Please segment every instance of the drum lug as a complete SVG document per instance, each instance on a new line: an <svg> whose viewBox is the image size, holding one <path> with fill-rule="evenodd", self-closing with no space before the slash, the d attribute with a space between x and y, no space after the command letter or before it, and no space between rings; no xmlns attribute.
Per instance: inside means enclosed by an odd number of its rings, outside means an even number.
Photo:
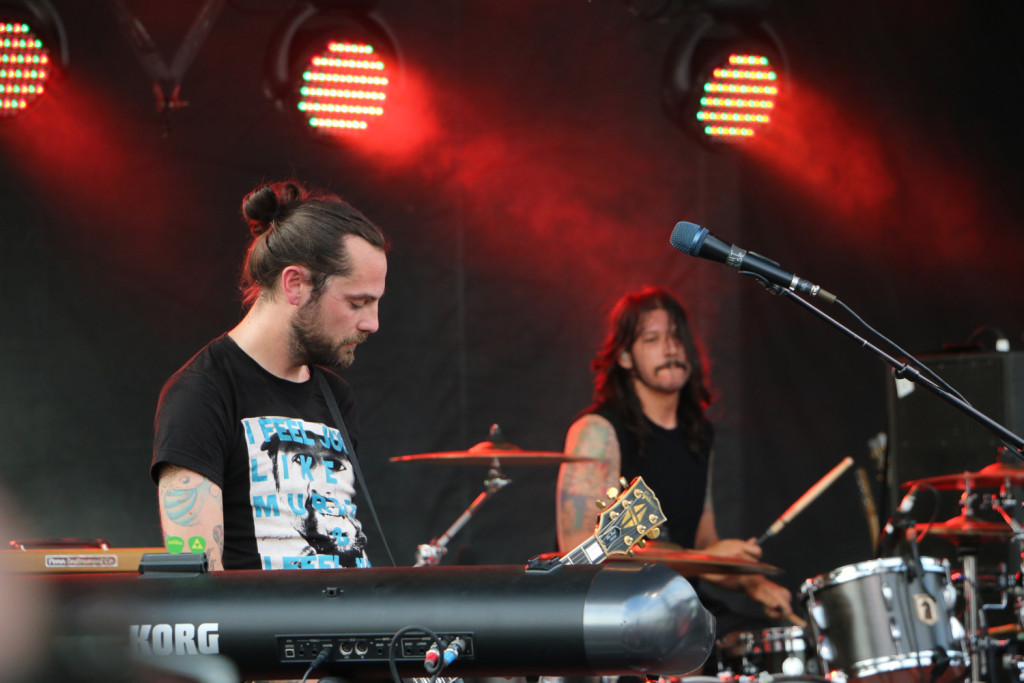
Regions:
<svg viewBox="0 0 1024 683"><path fill-rule="evenodd" d="M947 582L943 587L942 592L948 609L952 609L955 605L957 596L956 590L951 582Z"/></svg>
<svg viewBox="0 0 1024 683"><path fill-rule="evenodd" d="M890 620L890 632L894 641L899 642L902 637L902 632L895 620Z"/></svg>
<svg viewBox="0 0 1024 683"><path fill-rule="evenodd" d="M950 629L952 638L956 640L963 640L966 636L966 631L962 624L955 616L950 616Z"/></svg>
<svg viewBox="0 0 1024 683"><path fill-rule="evenodd" d="M818 653L821 659L828 663L834 662L835 657L834 648L828 636L823 636L819 639L818 648Z"/></svg>
<svg viewBox="0 0 1024 683"><path fill-rule="evenodd" d="M809 610L811 616L815 624L820 631L825 631L828 627L828 623L825 610L823 606L819 601L815 601L810 605Z"/></svg>
<svg viewBox="0 0 1024 683"><path fill-rule="evenodd" d="M893 611L893 591L891 587L887 585L883 584L881 588L882 595L887 609L889 612Z"/></svg>
<svg viewBox="0 0 1024 683"><path fill-rule="evenodd" d="M828 680L829 680L833 683L847 683L848 677L846 673L840 670L829 672Z"/></svg>

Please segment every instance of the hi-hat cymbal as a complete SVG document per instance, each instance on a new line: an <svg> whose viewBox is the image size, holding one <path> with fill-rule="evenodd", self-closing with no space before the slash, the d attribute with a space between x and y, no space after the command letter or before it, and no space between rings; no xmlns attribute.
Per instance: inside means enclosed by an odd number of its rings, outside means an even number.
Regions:
<svg viewBox="0 0 1024 683"><path fill-rule="evenodd" d="M592 457L560 452L532 451L524 450L508 442L485 441L477 444L466 451L455 451L417 454L392 457L390 462L429 462L441 464L476 465L480 464L489 465L496 459L502 464L528 465L555 464L571 462L593 461Z"/></svg>
<svg viewBox="0 0 1024 683"><path fill-rule="evenodd" d="M936 536L950 541L957 545L975 546L981 543L999 541L1006 541L1012 538L1014 532L1007 524L1000 522L992 522L962 515L943 522L929 524L925 523L915 524L913 528L916 533L924 533L930 536Z"/></svg>
<svg viewBox="0 0 1024 683"><path fill-rule="evenodd" d="M999 487L1005 485L1024 485L1024 465L998 462L989 465L976 472L964 472L955 474L935 476L906 482L901 486L906 489L916 484L925 484L940 490L965 490L969 484L971 488L982 488Z"/></svg>
<svg viewBox="0 0 1024 683"><path fill-rule="evenodd" d="M704 574L750 574L777 575L783 573L782 569L772 565L753 561L744 560L681 549L674 544L649 541L645 547L635 547L632 555L618 554L609 556L605 562L628 562L661 563L685 577L692 577ZM538 557L543 560L560 558L561 553L548 553Z"/></svg>

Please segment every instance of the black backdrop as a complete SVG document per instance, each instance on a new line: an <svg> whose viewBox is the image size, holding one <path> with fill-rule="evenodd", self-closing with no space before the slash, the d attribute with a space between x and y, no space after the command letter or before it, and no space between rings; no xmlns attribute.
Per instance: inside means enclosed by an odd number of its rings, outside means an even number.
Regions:
<svg viewBox="0 0 1024 683"><path fill-rule="evenodd" d="M986 324L998 326L1018 349L1024 342L1020 287L1022 150L1016 92L1024 81L1015 35L1024 13L1016 3L787 1L773 6L769 16L785 45L793 80L790 114L779 113L783 132L751 154L714 153L698 145L667 120L658 99L665 52L684 20L644 21L618 2L483 2L383 0L376 9L399 41L407 68L428 91L431 131L413 155L402 157L319 144L303 136L261 93L261 64L286 2L238 0L229 4L182 82L187 106L165 120L154 111L151 84L105 4L54 0L68 31L72 67L45 103L24 122L0 122L0 260L4 318L0 396L3 494L20 513L20 535L102 538L120 547L160 544L154 490L148 476L153 407L162 381L203 344L241 316L236 279L247 235L237 210L241 197L260 181L295 176L335 189L382 226L394 243L379 333L361 348L348 376L358 394L363 436L360 457L387 536L399 563L411 563L416 545L441 533L480 491L487 468L389 464L392 455L469 448L498 422L509 440L527 449L559 450L567 424L590 397L589 361L609 302L631 287L665 283L686 299L711 361L718 435L715 499L722 534L754 536L847 454L876 481L884 474L867 452L867 440L886 429L885 371L880 361L797 307L718 265L689 258L668 247L668 235L678 219L702 223L724 238L763 253L827 288L911 352L932 352ZM450 544L465 562L516 563L552 548L555 470L542 467L508 468L515 482L492 499ZM793 589L809 576L872 557L870 533L854 478L849 473L765 547L765 560L787 569L781 581ZM202 2L129 2L169 61ZM387 561L374 534L374 563ZM888 495L876 484L879 507Z"/></svg>

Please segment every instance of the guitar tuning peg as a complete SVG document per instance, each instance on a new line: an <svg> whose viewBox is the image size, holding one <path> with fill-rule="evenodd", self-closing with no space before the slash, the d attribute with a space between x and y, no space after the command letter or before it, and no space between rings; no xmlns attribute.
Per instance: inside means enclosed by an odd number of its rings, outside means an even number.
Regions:
<svg viewBox="0 0 1024 683"><path fill-rule="evenodd" d="M648 539L644 538L639 541L638 541L637 545L641 548L646 548L647 544L647 540Z"/></svg>
<svg viewBox="0 0 1024 683"><path fill-rule="evenodd" d="M631 547L626 553L627 555L631 557L635 556L635 552Z"/></svg>
<svg viewBox="0 0 1024 683"><path fill-rule="evenodd" d="M620 485L623 489L627 488L629 484L626 478L624 477L620 477L619 480Z"/></svg>
<svg viewBox="0 0 1024 683"><path fill-rule="evenodd" d="M597 500L596 499L595 504L598 509L603 511L607 507L607 503L605 501L601 500Z"/></svg>
<svg viewBox="0 0 1024 683"><path fill-rule="evenodd" d="M662 529L655 527L648 532L647 536L652 540L657 539L660 535Z"/></svg>
<svg viewBox="0 0 1024 683"><path fill-rule="evenodd" d="M619 490L614 487L609 487L606 492L606 497L610 499L610 500L614 500L618 498L619 494Z"/></svg>

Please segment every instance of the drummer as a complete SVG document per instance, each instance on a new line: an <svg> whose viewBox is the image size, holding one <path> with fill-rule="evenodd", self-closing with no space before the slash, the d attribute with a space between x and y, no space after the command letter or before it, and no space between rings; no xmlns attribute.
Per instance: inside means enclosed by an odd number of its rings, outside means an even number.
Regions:
<svg viewBox="0 0 1024 683"><path fill-rule="evenodd" d="M562 464L557 486L557 527L559 550L567 553L589 537L594 531L595 501L602 498L609 487L617 486L620 476L630 479L639 475L655 490L667 519L660 539L729 559L759 561L762 550L753 540L721 539L717 534L710 492L710 466L714 429L704 413L711 400L705 377L705 369L683 307L671 293L661 287L647 287L623 296L610 311L606 338L591 364L595 377L594 403L570 425L564 451L594 458L591 462ZM731 590L741 591L760 604L767 616L776 619L793 619L790 591L759 574L704 575L700 578ZM720 633L745 627L741 616L729 613L725 606L702 594L702 601L717 617Z"/></svg>

